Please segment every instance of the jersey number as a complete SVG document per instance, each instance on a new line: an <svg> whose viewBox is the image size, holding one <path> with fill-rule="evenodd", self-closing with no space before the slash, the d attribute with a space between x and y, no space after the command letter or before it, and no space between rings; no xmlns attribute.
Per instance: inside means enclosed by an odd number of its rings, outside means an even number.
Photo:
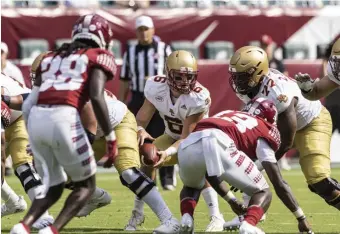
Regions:
<svg viewBox="0 0 340 234"><path fill-rule="evenodd" d="M218 113L218 114L213 116L213 118L219 118L229 122L235 123L236 126L241 133L245 133L247 129L250 130L257 126L258 124L257 120L253 117L245 114L240 113L236 113L233 115L232 116L228 115L230 113L234 111L230 111L228 110Z"/></svg>
<svg viewBox="0 0 340 234"><path fill-rule="evenodd" d="M183 126L182 121L179 119L170 117L165 115L164 118L167 123L168 127L170 131L176 134L182 134Z"/></svg>
<svg viewBox="0 0 340 234"><path fill-rule="evenodd" d="M41 76L43 82L41 86L40 91L45 91L52 87L57 90L76 90L80 88L83 83L83 79L82 74L86 71L88 63L88 57L85 55L73 54L67 57L63 58L59 56L53 57L48 57L44 59L41 63Z"/></svg>

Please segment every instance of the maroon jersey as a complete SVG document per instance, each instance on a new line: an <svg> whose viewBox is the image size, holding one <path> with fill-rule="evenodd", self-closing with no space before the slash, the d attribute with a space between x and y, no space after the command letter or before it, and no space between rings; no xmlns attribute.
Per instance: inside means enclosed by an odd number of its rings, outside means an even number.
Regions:
<svg viewBox="0 0 340 234"><path fill-rule="evenodd" d="M89 99L89 79L92 68L101 68L107 75L109 80L113 79L117 69L113 54L109 51L97 48L91 49L81 49L74 52L68 56L62 57L52 52L45 56L39 66L38 71L41 75L42 81L39 91L39 95L38 104L61 105L69 105L75 107L80 111Z"/></svg>
<svg viewBox="0 0 340 234"><path fill-rule="evenodd" d="M278 131L277 127L267 122L262 119L248 114L244 112L236 111L231 111L227 110L219 113L212 117L201 120L196 126L195 131L200 131L205 129L216 128L221 130L229 136L234 141L237 148L251 158L256 160L256 154L257 140L260 138L265 139L275 152L277 151L281 143L279 131Z"/></svg>

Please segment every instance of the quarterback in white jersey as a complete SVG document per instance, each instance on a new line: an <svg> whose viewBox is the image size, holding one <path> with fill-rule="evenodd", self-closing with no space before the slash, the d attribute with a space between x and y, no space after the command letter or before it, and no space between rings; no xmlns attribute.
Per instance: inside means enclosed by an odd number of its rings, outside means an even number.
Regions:
<svg viewBox="0 0 340 234"><path fill-rule="evenodd" d="M335 180L330 177L330 144L332 132L332 124L329 112L323 107L319 101L310 101L304 98L300 91L296 81L286 76L275 70L269 69L267 55L262 49L254 46L245 46L236 51L230 61L230 83L239 98L245 102L250 99L260 97L265 97L274 102L279 112L278 119L278 128L281 134L282 143L280 148L276 154L278 160L290 149L294 147L299 151L300 158L299 162L309 188L313 192L317 194L322 198L330 205L340 209L340 186Z"/></svg>
<svg viewBox="0 0 340 234"><path fill-rule="evenodd" d="M151 166L143 165L142 170L154 180L155 178L155 167L174 165L178 163L177 156L178 147L181 140L186 138L195 127L199 120L208 116L209 108L211 103L210 94L208 90L197 82L198 71L195 57L187 51L179 50L170 54L166 61L166 76L157 76L149 78L146 82L144 90L144 94L146 98L143 105L137 114L136 118L138 126L138 136L139 144L143 145L145 140L153 141L153 143L157 148L160 159L156 164ZM219 211L217 196L216 192L207 184L203 190L202 194L209 208L211 221L206 230L207 231L222 231L224 220ZM164 121L165 127L165 133L156 139L154 139L144 130L157 110ZM143 202L136 198L132 216L126 230L136 229L136 226L139 225L144 218Z"/></svg>
<svg viewBox="0 0 340 234"><path fill-rule="evenodd" d="M307 99L312 100L317 100L323 97L327 96L334 91L340 86L340 36L335 42L332 47L331 55L328 61L327 68L327 75L320 80L319 79L313 80L308 74L304 74L298 73L295 77L300 88L303 94Z"/></svg>
<svg viewBox="0 0 340 234"><path fill-rule="evenodd" d="M32 162L32 157L26 153L26 149L28 142L28 136L24 120L22 114L21 108L23 101L27 98L31 91L18 81L1 73L1 89L2 101L10 108L11 116L9 125L5 130L5 137L6 141L5 152L6 156L11 155L16 176L17 176L24 188L30 199L33 201L37 193L40 193L43 188L41 179L33 167ZM4 216L23 211L26 209L27 205L22 196L17 196L5 182L2 186L2 197L5 202L1 207L1 216ZM54 219L46 212L33 226L40 229L52 223Z"/></svg>

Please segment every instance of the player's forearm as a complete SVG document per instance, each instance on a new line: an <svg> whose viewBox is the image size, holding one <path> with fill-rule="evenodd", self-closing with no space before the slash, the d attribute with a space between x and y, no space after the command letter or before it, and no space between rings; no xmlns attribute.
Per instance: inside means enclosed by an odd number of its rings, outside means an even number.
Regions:
<svg viewBox="0 0 340 234"><path fill-rule="evenodd" d="M312 90L311 91L307 93L303 93L303 96L308 99L312 101L315 101L327 96L339 87L338 85L331 81L328 77L328 76L323 77L320 81L315 83Z"/></svg>
<svg viewBox="0 0 340 234"><path fill-rule="evenodd" d="M126 104L129 91L129 82L127 81L121 80L120 83L120 87L118 97L119 100Z"/></svg>
<svg viewBox="0 0 340 234"><path fill-rule="evenodd" d="M291 212L295 212L299 207L297 202L291 191L291 190L289 186L286 182L282 180L280 183L275 185L273 184L275 191L277 195L284 204Z"/></svg>
<svg viewBox="0 0 340 234"><path fill-rule="evenodd" d="M10 109L17 110L19 111L22 110L22 105L24 101L29 95L29 93L26 93L24 94L13 96L2 95L2 100L7 104Z"/></svg>
<svg viewBox="0 0 340 234"><path fill-rule="evenodd" d="M112 131L112 126L110 122L107 106L104 97L104 95L100 96L91 97L91 100L93 107L94 112L99 124L105 135L105 136L109 135Z"/></svg>

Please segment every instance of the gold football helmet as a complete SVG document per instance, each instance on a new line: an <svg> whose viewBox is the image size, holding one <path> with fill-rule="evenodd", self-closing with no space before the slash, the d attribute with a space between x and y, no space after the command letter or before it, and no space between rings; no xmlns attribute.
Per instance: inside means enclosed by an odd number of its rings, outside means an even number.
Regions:
<svg viewBox="0 0 340 234"><path fill-rule="evenodd" d="M171 53L166 61L166 72L168 83L171 89L179 92L184 94L188 94L194 89L198 74L197 62L194 56L190 53L186 51L182 50L178 50Z"/></svg>
<svg viewBox="0 0 340 234"><path fill-rule="evenodd" d="M30 77L32 84L34 83L36 72L44 56L51 52L52 51L46 51L48 52L43 52L36 57L32 64L30 71Z"/></svg>
<svg viewBox="0 0 340 234"><path fill-rule="evenodd" d="M339 80L340 80L340 38L338 38L335 42L332 47L331 55L329 59L329 63L334 77Z"/></svg>
<svg viewBox="0 0 340 234"><path fill-rule="evenodd" d="M246 46L242 47L235 52L230 61L229 68L230 77L229 81L231 86L235 92L240 94L245 95L252 91L253 88L257 87L263 76L269 74L269 65L267 56L266 52L262 49L258 47L254 46Z"/></svg>

